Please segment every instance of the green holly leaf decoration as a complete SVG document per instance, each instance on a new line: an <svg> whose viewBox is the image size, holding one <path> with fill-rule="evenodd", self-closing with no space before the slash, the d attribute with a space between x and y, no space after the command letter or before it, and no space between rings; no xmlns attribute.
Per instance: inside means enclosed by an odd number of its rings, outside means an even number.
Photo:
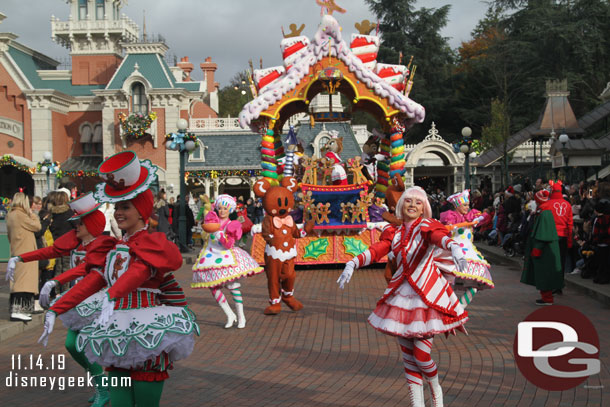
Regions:
<svg viewBox="0 0 610 407"><path fill-rule="evenodd" d="M318 259L321 255L326 254L329 243L329 238L320 238L311 241L305 248L305 253L303 258L309 258Z"/></svg>
<svg viewBox="0 0 610 407"><path fill-rule="evenodd" d="M349 237L345 237L343 243L345 249L345 253L349 254L353 256L357 256L369 248L363 243L363 241L358 239Z"/></svg>

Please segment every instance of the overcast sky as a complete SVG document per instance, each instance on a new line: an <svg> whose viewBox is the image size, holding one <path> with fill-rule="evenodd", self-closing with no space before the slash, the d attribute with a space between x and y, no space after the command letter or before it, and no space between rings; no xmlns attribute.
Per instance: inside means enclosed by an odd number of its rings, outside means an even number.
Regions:
<svg viewBox="0 0 610 407"><path fill-rule="evenodd" d="M209 55L218 65L216 79L222 86L227 85L232 76L248 67L248 60L252 58L257 68L259 57L263 58L264 68L282 64L279 44L282 38L281 25L288 31L289 23L306 24L302 34L311 37L316 30L320 20L320 9L313 0L173 0L169 1L151 0L129 0L122 11L142 28L143 14L145 9L147 34L162 34L170 48L169 53L179 57L188 56L195 65L194 77L199 80L202 76L198 65ZM67 58L68 51L51 40L50 18L52 14L66 22L71 7L64 0L1 0L0 11L7 17L0 25L0 32L11 32L19 35L18 42L54 58ZM457 48L461 41L469 41L471 32L480 18L485 14L486 7L482 0L419 0L418 7L436 8L447 4L451 5L448 24L441 34L450 38L451 47ZM355 32L354 23L364 19L375 20L363 0L336 0L337 4L348 11L344 14L334 14L343 28L344 38L348 41L351 33Z"/></svg>

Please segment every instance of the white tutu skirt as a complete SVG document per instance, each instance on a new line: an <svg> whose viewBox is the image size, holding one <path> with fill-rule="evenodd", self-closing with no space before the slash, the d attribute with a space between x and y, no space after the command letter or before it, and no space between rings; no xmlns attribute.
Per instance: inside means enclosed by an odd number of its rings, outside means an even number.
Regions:
<svg viewBox="0 0 610 407"><path fill-rule="evenodd" d="M462 317L452 318L425 304L419 295L414 290L406 279L399 288L395 290L393 294L375 308L368 318L368 322L377 330L386 334L410 338L422 338L450 331L464 324L468 319L465 313Z"/></svg>
<svg viewBox="0 0 610 407"><path fill-rule="evenodd" d="M106 327L100 328L91 324L81 329L77 338L77 351L84 350L87 358L90 362L106 367L112 366L116 368L129 369L142 369L148 360L153 360L163 352L167 353L172 362L188 357L192 352L195 340L194 336L199 334L199 328L195 321L195 315L186 307L160 306L137 309L115 310Z"/></svg>
<svg viewBox="0 0 610 407"><path fill-rule="evenodd" d="M79 304L75 307L60 315L59 318L67 329L78 331L85 326L90 324L97 319L101 310L102 302L107 288L104 289L92 295ZM51 305L55 304L65 293L57 297L51 302Z"/></svg>
<svg viewBox="0 0 610 407"><path fill-rule="evenodd" d="M208 245L203 248L196 262L193 267L193 280L191 284L191 288L208 288L222 286L243 277L248 277L265 271L247 252L238 247L234 247L227 249L218 244L216 240L211 239Z"/></svg>
<svg viewBox="0 0 610 407"><path fill-rule="evenodd" d="M457 270L449 251L438 248L433 255L437 266L444 276L453 286L454 291L464 290L471 287L481 290L495 288L490 271L490 265L472 242L472 228L453 228L451 238L458 243L466 258L468 266L466 270L461 272Z"/></svg>

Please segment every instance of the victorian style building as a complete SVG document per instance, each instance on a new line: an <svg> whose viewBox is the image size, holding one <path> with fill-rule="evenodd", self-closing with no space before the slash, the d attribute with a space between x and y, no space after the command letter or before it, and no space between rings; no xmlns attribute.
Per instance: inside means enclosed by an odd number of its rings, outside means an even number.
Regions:
<svg viewBox="0 0 610 407"><path fill-rule="evenodd" d="M69 0L70 14L66 22L51 16L52 39L70 50L71 69L61 71L59 62L18 42L16 33L0 33L0 196L10 196L21 187L29 194L43 195L60 180L72 180L83 190L91 189L96 180L95 171L103 158L125 149L134 150L141 159L149 159L159 167L159 187L179 183L179 153L164 148L165 134L176 130L177 119L216 118L218 109L217 84L213 77L218 66L209 58L200 64L203 74L203 81L193 81L190 76L195 66L186 57L171 66L166 60L167 46L163 40L148 38L130 18L120 14L122 2L110 0ZM125 129L118 118L122 112L127 119L141 117L152 121L143 134ZM0 22L6 17L0 13Z"/></svg>

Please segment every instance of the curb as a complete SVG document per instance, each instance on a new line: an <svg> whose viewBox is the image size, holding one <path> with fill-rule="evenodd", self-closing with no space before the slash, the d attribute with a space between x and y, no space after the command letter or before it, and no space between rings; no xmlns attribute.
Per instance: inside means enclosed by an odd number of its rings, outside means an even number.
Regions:
<svg viewBox="0 0 610 407"><path fill-rule="evenodd" d="M565 274L564 279L565 285L571 289L593 298L600 302L606 306L610 307L610 294L606 292L600 287L608 287L595 284L590 280L583 279L578 275ZM500 255L486 248L482 245L478 245L477 249L484 253L486 257L495 259L496 261L503 262L509 262L516 266L521 270L522 266L522 262L518 259Z"/></svg>
<svg viewBox="0 0 610 407"><path fill-rule="evenodd" d="M29 330L43 325L44 321L44 317L45 313L32 315L32 320L28 322L11 321L7 319L0 322L0 343L19 334Z"/></svg>

